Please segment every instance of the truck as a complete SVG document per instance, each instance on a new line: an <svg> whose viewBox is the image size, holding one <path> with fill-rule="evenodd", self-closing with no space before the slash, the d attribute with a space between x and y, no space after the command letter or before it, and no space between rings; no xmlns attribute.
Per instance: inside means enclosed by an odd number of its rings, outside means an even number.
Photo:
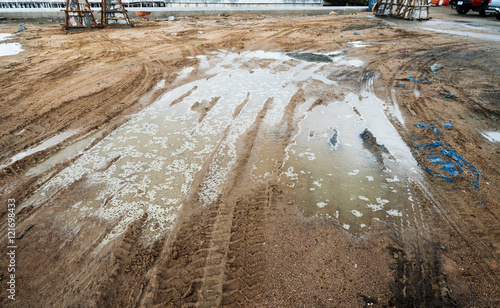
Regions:
<svg viewBox="0 0 500 308"><path fill-rule="evenodd" d="M480 16L484 17L490 15L486 11L488 8L490 0L450 0L450 4L456 7L456 10L458 14L467 14L470 10L478 12Z"/></svg>
<svg viewBox="0 0 500 308"><path fill-rule="evenodd" d="M496 19L499 20L500 20L500 0L490 0L489 3L488 7L485 12L491 14L495 15Z"/></svg>

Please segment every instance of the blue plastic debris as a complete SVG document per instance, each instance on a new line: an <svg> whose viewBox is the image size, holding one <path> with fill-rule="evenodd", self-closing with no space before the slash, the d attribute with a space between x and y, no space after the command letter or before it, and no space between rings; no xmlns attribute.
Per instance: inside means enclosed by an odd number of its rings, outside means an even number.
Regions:
<svg viewBox="0 0 500 308"><path fill-rule="evenodd" d="M417 149L421 150L421 149L425 150L437 147L443 145L443 142L439 141L438 141L427 144L424 144L416 145Z"/></svg>
<svg viewBox="0 0 500 308"><path fill-rule="evenodd" d="M440 137L442 135L440 131L438 126L440 126L444 129L450 129L454 127L450 121L433 120L429 122L423 121L420 123L416 123L415 126L424 129L432 129L432 130L436 136Z"/></svg>
<svg viewBox="0 0 500 308"><path fill-rule="evenodd" d="M449 182L462 177L462 174L466 171L472 179L468 182L473 186L475 190L479 190L480 184L480 179L484 177L480 171L448 145L441 141L441 134L437 126L443 122L442 128L449 129L453 127L452 123L449 121L434 120L429 122L416 123L415 126L426 130L431 128L438 140L425 144L416 144L415 147L418 151L422 152L431 165L437 166L439 169L427 167L424 168L430 174L435 175Z"/></svg>
<svg viewBox="0 0 500 308"><path fill-rule="evenodd" d="M425 170L430 174L438 176L448 182L461 178L466 169L466 172L473 178L469 182L475 190L479 190L480 186L480 179L484 177L479 170L461 156L453 149L449 146L441 141L434 141L428 144L419 144L415 147L420 151L424 151L424 155L431 164L438 166L440 171L437 171L425 166Z"/></svg>
<svg viewBox="0 0 500 308"><path fill-rule="evenodd" d="M432 130L436 136L440 136L442 134L439 132L439 128L431 123L428 123L424 121L422 123L418 123L414 125L417 127L419 127L427 130L428 129L432 129Z"/></svg>
<svg viewBox="0 0 500 308"><path fill-rule="evenodd" d="M416 127L419 127L425 129L429 129L427 128L429 127L424 124L415 124Z"/></svg>
<svg viewBox="0 0 500 308"><path fill-rule="evenodd" d="M439 156L430 156L426 158L432 163L432 164L440 166L440 169L444 171L450 176L456 177L457 176L463 171L458 165L450 161L446 160ZM456 167L454 166L457 166L459 170L458 171Z"/></svg>

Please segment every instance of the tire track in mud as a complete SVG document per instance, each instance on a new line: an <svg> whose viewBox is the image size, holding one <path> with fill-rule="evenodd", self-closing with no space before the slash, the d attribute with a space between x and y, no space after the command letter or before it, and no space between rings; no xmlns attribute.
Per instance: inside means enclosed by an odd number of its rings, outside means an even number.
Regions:
<svg viewBox="0 0 500 308"><path fill-rule="evenodd" d="M122 55L124 52L124 46L122 41L118 39L112 39L107 35L103 33L100 33L96 34L91 36L91 37L93 41L101 46L103 50L104 54L100 56L104 57L102 58L106 58L108 57L112 54L117 55ZM114 57L111 61L115 61L119 60Z"/></svg>
<svg viewBox="0 0 500 308"><path fill-rule="evenodd" d="M494 271L496 264L500 264L500 252L494 247L500 247L500 222L490 212L482 210L479 206L473 206L469 202L466 206L460 196L451 197L450 203L454 205L453 209L449 209L446 205L432 196L438 196L439 194L433 187L425 189L424 194L430 199L435 206L431 209L437 213L437 219L445 223L459 237L458 241L466 244L475 255L481 260L478 264L482 270L483 279L487 279L493 283L499 280L499 275L497 271Z"/></svg>
<svg viewBox="0 0 500 308"><path fill-rule="evenodd" d="M273 197L276 193L277 184L285 159L285 149L290 141L297 124L304 116L294 121L295 112L298 106L306 102L302 87L300 87L284 108L279 130L281 134L274 140L269 142L269 136L276 133L273 128L265 127L260 128L255 141L263 148L274 148L273 153L277 154L271 178L258 184L247 196L236 201L229 245L228 259L226 269L226 279L224 283L221 306L226 307L247 307L251 305L259 305L259 301L264 295L265 285L268 281L267 276L268 267L265 250L266 237L265 230L276 214L274 212ZM254 158L254 162L260 160Z"/></svg>
<svg viewBox="0 0 500 308"><path fill-rule="evenodd" d="M389 303L391 306L402 307L454 307L455 305L446 286L446 279L438 252L438 246L429 230L424 213L431 205L427 198L421 191L419 184L411 182L406 190L412 206L404 210L401 218L396 220L396 224L394 244L387 247L396 261L394 272L394 282L391 286L392 293L394 294ZM392 97L392 104L399 104L393 92L401 81L396 78L404 72L414 70L414 64L409 60L404 62L389 78L385 92L387 97ZM394 119L390 120L404 136L410 131L401 132L404 125ZM431 63L435 63L435 58L425 62L421 67L428 68ZM375 68L380 64L375 61L370 63L369 67ZM426 73L426 69L420 69L418 73L422 75ZM362 87L369 88L369 84L362 86ZM368 79L363 83L369 83ZM421 98L418 102L424 102Z"/></svg>
<svg viewBox="0 0 500 308"><path fill-rule="evenodd" d="M264 250L265 235L264 230L270 214L273 185L268 182L253 185L248 175L251 171L250 161L255 161L254 152L258 152L255 146L263 135L270 134L269 128L262 127L267 111L272 104L272 99L268 99L263 108L258 114L252 127L243 139L244 145L230 174L225 190L216 203L197 211L182 222L170 247L166 249L167 255L157 266L150 293L146 294L142 303L146 305L181 307L204 307L225 306L232 307L252 303L259 285L266 281L264 273L266 266ZM278 148L279 156L274 166L272 182L276 181L284 160L284 150L291 138L295 123L293 119L297 106L305 102L303 91L300 88L285 107L281 123L286 126L286 131L272 146ZM245 101L236 107L233 117L237 117L249 100L249 93ZM196 201L196 193L187 199ZM212 159L208 159L205 165L209 166ZM206 173L208 166L199 172ZM201 185L194 182L193 187ZM218 146L213 152L218 152Z"/></svg>
<svg viewBox="0 0 500 308"><path fill-rule="evenodd" d="M262 184L247 198L243 200L237 201L234 212L234 220L231 229L231 236L229 242L229 250L226 271L226 279L223 286L223 293L220 306L235 307L239 306L244 307L254 302L255 298L257 285L262 282L267 265L265 261L264 247L265 243L265 236L263 232L269 215L269 209L271 202L270 186Z"/></svg>
<svg viewBox="0 0 500 308"><path fill-rule="evenodd" d="M389 245L388 249L396 260L395 275L395 280L391 288L394 295L391 300L389 305L399 307L456 307L446 287L446 279L440 259L438 255L437 243L433 241L422 211L431 205L421 192L419 184L413 183L407 190L412 197L412 207L405 211L402 218L398 220L396 234L395 245Z"/></svg>
<svg viewBox="0 0 500 308"><path fill-rule="evenodd" d="M168 250L168 255L157 267L155 281L151 294L147 294L143 300L146 305L152 304L156 307L170 306L177 307L213 307L221 304L229 252L231 251L230 241L236 231L233 227L241 217L235 215L241 203L239 199L248 189L249 179L242 178L248 168L248 159L261 124L274 99L269 98L257 115L254 123L244 139L245 144L242 149L227 181L226 188L216 203L199 210L182 222L175 239Z"/></svg>
<svg viewBox="0 0 500 308"><path fill-rule="evenodd" d="M244 180L245 169L250 169L248 164L250 153L252 152L259 129L268 110L273 103L273 99L269 98L265 103L262 109L257 115L253 127L246 136L244 149L241 151L240 158L233 168L233 179L229 181L230 185L223 194L217 210L217 214L210 240L210 245L199 294L198 305L203 307L218 306L221 304L226 278L226 268L228 261L228 253L233 250L229 243L237 231L233 227L238 221L239 217L237 215L241 202L237 200L244 194L248 183L248 179ZM240 112L244 106L238 106L235 111L235 114ZM248 93L247 97L242 104L248 103Z"/></svg>

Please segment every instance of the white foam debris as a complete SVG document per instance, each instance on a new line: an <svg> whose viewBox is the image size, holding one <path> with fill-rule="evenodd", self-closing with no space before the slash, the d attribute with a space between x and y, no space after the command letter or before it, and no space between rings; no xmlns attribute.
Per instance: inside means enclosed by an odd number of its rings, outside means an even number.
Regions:
<svg viewBox="0 0 500 308"><path fill-rule="evenodd" d="M314 181L313 184L314 185L320 188L322 187L322 184L318 181Z"/></svg>
<svg viewBox="0 0 500 308"><path fill-rule="evenodd" d="M159 82L157 84L155 88L156 89L163 89L165 87L166 81L164 78L163 80L162 80Z"/></svg>
<svg viewBox="0 0 500 308"><path fill-rule="evenodd" d="M367 226L364 224L360 224L361 229L362 228L365 228Z"/></svg>
<svg viewBox="0 0 500 308"><path fill-rule="evenodd" d="M350 171L352 172L348 172L348 175L353 176L357 175L358 173L359 175L360 170L355 169L355 170Z"/></svg>
<svg viewBox="0 0 500 308"><path fill-rule="evenodd" d="M400 181L397 176L394 176L394 178L386 178L386 181L390 183L397 182L399 182Z"/></svg>
<svg viewBox="0 0 500 308"><path fill-rule="evenodd" d="M384 205L390 202L388 201L390 200L383 199L379 197L376 198L377 204L367 204L367 207L372 209L374 211L378 211L384 209Z"/></svg>
<svg viewBox="0 0 500 308"><path fill-rule="evenodd" d="M355 210L351 210L351 212L354 216L358 217L358 218L363 216L363 214L359 211Z"/></svg>
<svg viewBox="0 0 500 308"><path fill-rule="evenodd" d="M343 227L345 230L349 230L350 229L350 225L345 223L344 222Z"/></svg>
<svg viewBox="0 0 500 308"><path fill-rule="evenodd" d="M299 154L299 157L305 157L310 161L316 160L315 154L310 152L304 152Z"/></svg>
<svg viewBox="0 0 500 308"><path fill-rule="evenodd" d="M383 209L384 208L383 205L377 204L367 204L367 207L372 209L375 213L375 211L379 211Z"/></svg>
<svg viewBox="0 0 500 308"><path fill-rule="evenodd" d="M369 201L369 198L368 198L364 196L358 196L359 199L365 201Z"/></svg>
<svg viewBox="0 0 500 308"><path fill-rule="evenodd" d="M386 211L387 214L391 216L399 217L403 216L403 213L400 211L393 209L389 209L391 210Z"/></svg>
<svg viewBox="0 0 500 308"><path fill-rule="evenodd" d="M390 202L389 200L383 199L379 197L376 198L377 203L382 204L380 205L384 205Z"/></svg>
<svg viewBox="0 0 500 308"><path fill-rule="evenodd" d="M288 178L290 180L298 180L298 174L296 173L294 173L294 167L289 167L287 171L284 172L284 173Z"/></svg>
<svg viewBox="0 0 500 308"><path fill-rule="evenodd" d="M372 176L366 176L366 177L369 182L373 182L374 181L374 177Z"/></svg>
<svg viewBox="0 0 500 308"><path fill-rule="evenodd" d="M327 204L328 206L328 204L324 202L320 202L316 204L318 208L324 208Z"/></svg>

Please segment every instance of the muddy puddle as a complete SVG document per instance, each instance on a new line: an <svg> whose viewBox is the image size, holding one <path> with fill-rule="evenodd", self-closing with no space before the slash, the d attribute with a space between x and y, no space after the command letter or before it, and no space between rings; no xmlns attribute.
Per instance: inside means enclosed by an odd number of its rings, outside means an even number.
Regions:
<svg viewBox="0 0 500 308"><path fill-rule="evenodd" d="M15 156L11 157L9 161L2 165L0 165L0 169L8 166L26 157L56 145L62 142L78 132L74 130L70 130L61 133L45 141L38 145L20 153L16 154ZM21 131L16 134L21 134L24 130Z"/></svg>
<svg viewBox="0 0 500 308"><path fill-rule="evenodd" d="M294 138L294 142L287 149L288 158L284 165L285 172L281 183L295 194L297 204L307 216L322 214L337 218L347 230L354 234L358 234L368 227L373 219L385 219L389 217L402 217L409 208L412 213L412 196L408 188L412 181L420 181L420 173L416 162L412 157L410 151L385 115L385 104L367 90L358 95L354 93L348 94L345 100L318 107L299 123L300 131ZM371 133L372 142L363 140L367 133Z"/></svg>
<svg viewBox="0 0 500 308"><path fill-rule="evenodd" d="M79 140L61 150L36 166L30 169L26 174L27 176L38 175L44 172L57 164L62 162L67 159L69 159L79 154L90 146L94 140L100 137L103 133L102 129L101 131L91 133L89 136L85 136Z"/></svg>
<svg viewBox="0 0 500 308"><path fill-rule="evenodd" d="M4 42L11 38L12 34L6 33L0 33L0 57L2 56L6 56L15 55L23 51L22 46L22 45L18 43L14 43Z"/></svg>
<svg viewBox="0 0 500 308"><path fill-rule="evenodd" d="M374 96L371 85L376 74L363 78L361 89L345 89L327 77L341 70L351 70L363 65L362 61L347 57L343 51L326 54L331 61L309 62L278 53L260 51L236 53L221 51L216 53L198 57L198 67L185 69L173 84L180 84L91 148L86 150L73 164L52 178L23 204L40 206L78 180L82 180L86 192L69 207L64 218L69 225L76 226L82 217L96 217L109 221L114 227L100 247L124 232L128 224L147 213L148 217L142 236L146 242L153 241L170 230L182 206L188 198L195 196L205 207L215 202L222 192L230 172L236 166L246 135L260 118L260 124L249 161L252 166L251 177L255 182L266 181L275 176L283 188L295 197L296 203L306 216L327 215L337 220L354 235L368 227L373 219L404 219L414 206L408 188L411 181L419 181L420 174L410 152L388 119L403 120L398 110ZM286 140L286 117L297 127L290 143L280 148L275 145ZM301 92L304 98L290 114L289 103ZM187 82L193 73L208 77ZM361 135L366 129L371 137L364 141ZM323 99L323 105L314 107L319 98ZM85 148L87 141L82 141L81 149ZM330 97L327 93L341 93ZM42 167L31 172L40 172Z"/></svg>
<svg viewBox="0 0 500 308"><path fill-rule="evenodd" d="M481 133L483 137L487 139L488 141L493 142L500 142L500 132L498 131L488 131L490 132L485 132Z"/></svg>

